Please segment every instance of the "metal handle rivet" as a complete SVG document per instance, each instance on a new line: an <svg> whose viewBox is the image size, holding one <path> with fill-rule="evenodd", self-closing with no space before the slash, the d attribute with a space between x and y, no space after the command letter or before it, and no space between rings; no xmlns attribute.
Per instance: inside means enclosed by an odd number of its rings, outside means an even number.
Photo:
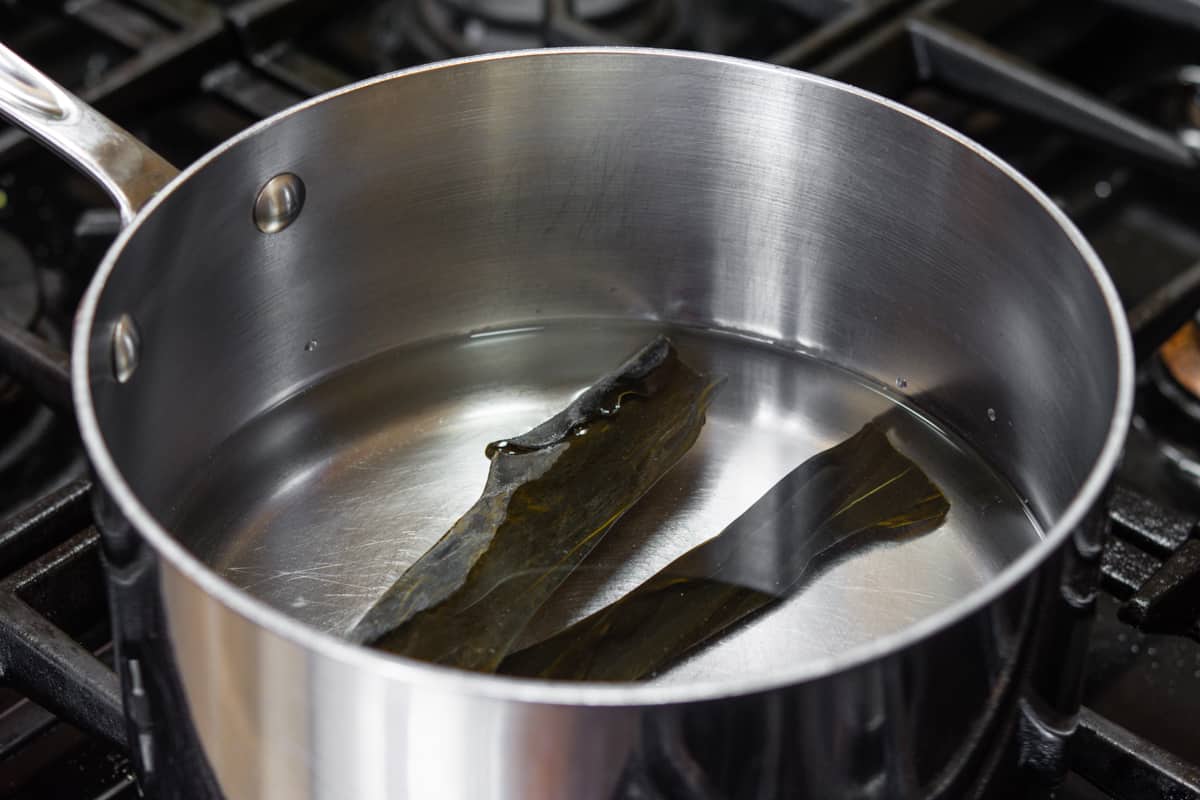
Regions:
<svg viewBox="0 0 1200 800"><path fill-rule="evenodd" d="M114 325L112 336L112 356L114 376L118 382L124 384L130 379L138 367L140 356L140 335L133 319L127 314L123 314Z"/></svg>
<svg viewBox="0 0 1200 800"><path fill-rule="evenodd" d="M305 201L305 186L299 177L291 173L282 173L273 177L262 186L255 199L253 214L256 226L264 233L276 233L287 227L298 217Z"/></svg>

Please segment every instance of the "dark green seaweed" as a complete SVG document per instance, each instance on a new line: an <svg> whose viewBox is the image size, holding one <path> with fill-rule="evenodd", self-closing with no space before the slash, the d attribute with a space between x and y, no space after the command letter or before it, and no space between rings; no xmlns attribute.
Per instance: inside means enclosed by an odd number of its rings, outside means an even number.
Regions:
<svg viewBox="0 0 1200 800"><path fill-rule="evenodd" d="M490 471L481 497L428 552L412 565L349 633L352 640L423 660L475 670L492 671L508 653L532 616L598 543L616 520L686 453L698 437L716 384L684 364L667 338L659 337L587 390L566 409L522 436L489 444Z"/></svg>
<svg viewBox="0 0 1200 800"><path fill-rule="evenodd" d="M735 623L793 593L818 555L884 538L915 535L938 527L949 511L949 501L917 465L896 450L876 424L869 423L853 437L799 465L719 535L685 553L624 597L543 641L507 656L499 668L500 673L554 679L609 681L631 681L649 677Z"/></svg>

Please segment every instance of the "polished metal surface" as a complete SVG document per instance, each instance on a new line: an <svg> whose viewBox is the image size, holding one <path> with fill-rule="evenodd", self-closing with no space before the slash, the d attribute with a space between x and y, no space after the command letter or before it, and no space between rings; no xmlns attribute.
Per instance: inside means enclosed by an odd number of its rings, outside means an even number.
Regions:
<svg viewBox="0 0 1200 800"><path fill-rule="evenodd" d="M1120 453L1133 389L1130 347L1115 293L1087 244L1045 197L989 155L919 115L850 88L783 69L713 56L616 49L517 53L432 65L335 93L255 127L196 164L117 240L86 297L77 320L73 379L84 442L113 503L105 528L116 553L130 524L154 551L163 622L143 631L117 625L123 654L165 641L179 689L217 785L228 798L437 797L608 798L648 773L705 797L962 796L1010 739L1017 709L1037 709L1056 730L1069 731L1078 668L1071 660L1087 571L1077 566L1097 553L1099 527L1085 524ZM904 391L919 409L958 434L1013 482L1042 522L1046 536L971 585L952 581L951 598L873 638L806 654L775 669L632 686L564 685L456 673L353 647L254 598L194 557L233 551L257 529L281 537L268 512L233 525L229 542L180 504L223 442L287 398L348 366L407 345L489 331L599 320L645 321L728 332L807 352ZM371 436L347 436L311 473L271 458L257 475L281 494L293 479L304 507L331 529L297 528L293 547L315 536L341 537L344 516L321 509L327 487L313 475L336 476L381 512L397 491L470 499L477 454L398 474L361 467ZM283 231L264 237L241 203L274 175L302 174L309 191L303 214ZM338 436L350 419L302 403L296 424L278 424L261 452L305 453L305 437ZM143 339L141 365L126 384L116 383L110 365L111 327L126 312L138 320ZM761 405L804 420L812 399L781 378L781 396ZM750 399L713 419L758 455L743 415ZM452 418L410 418L388 430L453 427L475 403L451 404ZM562 399L542 385L531 394L538 413ZM155 692L140 705L170 706L174 694ZM870 600L851 617L870 619L884 612ZM306 580L321 587L323 566L314 563ZM162 755L139 765L149 781ZM240 506L272 511L268 497ZM402 391L420 394L419 374ZM232 502L210 513L238 514Z"/></svg>
<svg viewBox="0 0 1200 800"><path fill-rule="evenodd" d="M121 316L113 326L112 341L112 355L113 373L118 383L126 383L131 378L139 363L141 343L136 323L128 314Z"/></svg>
<svg viewBox="0 0 1200 800"><path fill-rule="evenodd" d="M138 210L177 173L176 169L116 124L96 112L0 43L0 116L6 117L49 146L102 186L116 204L124 223L130 222Z"/></svg>
<svg viewBox="0 0 1200 800"><path fill-rule="evenodd" d="M302 210L305 198L305 186L299 177L290 173L283 173L273 177L265 183L256 196L253 211L254 220L259 230L265 233L277 233L295 221Z"/></svg>
<svg viewBox="0 0 1200 800"><path fill-rule="evenodd" d="M320 630L345 634L408 567L476 500L487 476L486 443L530 429L568 404L573 396L664 328L604 320L543 326L425 343L383 355L331 377L259 418L216 449L165 518L196 555L236 586ZM851 554L813 569L800 594L658 677L659 682L691 684L772 676L811 659L836 656L947 607L986 583L1039 539L1013 488L881 387L827 364L735 336L665 328L688 363L723 378L697 445L622 520L563 586L524 636L530 644L625 594L682 553L721 531L801 461L852 435L871 419L947 493L951 515L934 534L903 541L865 543Z"/></svg>

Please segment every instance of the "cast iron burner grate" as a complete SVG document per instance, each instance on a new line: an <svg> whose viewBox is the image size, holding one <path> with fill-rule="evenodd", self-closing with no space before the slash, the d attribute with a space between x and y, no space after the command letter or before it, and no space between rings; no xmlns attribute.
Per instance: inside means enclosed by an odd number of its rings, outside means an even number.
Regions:
<svg viewBox="0 0 1200 800"><path fill-rule="evenodd" d="M1196 518L1171 509L1196 507L1197 487L1165 453L1192 445L1170 393L1182 385L1155 351L1200 308L1200 230L1186 213L1200 200L1200 120L1194 52L1200 37L1200 14L1191 0L1065 0L1050 4L1021 0L513 0L384 0L331 4L313 0L76 0L67 4L12 0L0 6L0 37L179 164L186 163L252 122L300 100L374 73L434 58L513 46L610 43L669 45L731 53L815 71L906 101L979 139L1024 170L1066 209L1105 258L1128 307L1143 371L1138 423L1113 501L1090 677L1064 798L1200 797L1200 753L1190 733L1200 702L1200 610L1195 606L1200 560ZM117 681L110 667L103 571L90 509L91 486L80 472L69 399L64 335L74 304L117 228L115 215L97 191L15 132L0 129L0 664L7 689L0 690L0 792L9 797L130 798L137 795L127 758Z"/></svg>

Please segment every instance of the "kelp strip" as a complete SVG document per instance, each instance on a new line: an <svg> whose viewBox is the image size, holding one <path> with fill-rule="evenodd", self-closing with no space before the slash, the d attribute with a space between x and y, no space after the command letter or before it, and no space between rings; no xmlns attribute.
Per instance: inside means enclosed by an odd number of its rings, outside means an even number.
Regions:
<svg viewBox="0 0 1200 800"><path fill-rule="evenodd" d="M560 413L521 436L489 445L490 471L481 497L428 552L412 565L349 633L352 640L420 659L479 671L494 671L537 610L599 542L618 518L688 451L700 433L716 382L685 365L668 339L660 336L586 391Z"/></svg>
<svg viewBox="0 0 1200 800"><path fill-rule="evenodd" d="M930 531L940 525L949 511L949 501L917 465L894 448L883 431L869 422L858 434L802 463L717 536L685 553L626 596L551 637L507 657L498 669L501 673L544 678L601 681L629 681L648 678L739 621L794 593L816 558L835 549Z"/></svg>

